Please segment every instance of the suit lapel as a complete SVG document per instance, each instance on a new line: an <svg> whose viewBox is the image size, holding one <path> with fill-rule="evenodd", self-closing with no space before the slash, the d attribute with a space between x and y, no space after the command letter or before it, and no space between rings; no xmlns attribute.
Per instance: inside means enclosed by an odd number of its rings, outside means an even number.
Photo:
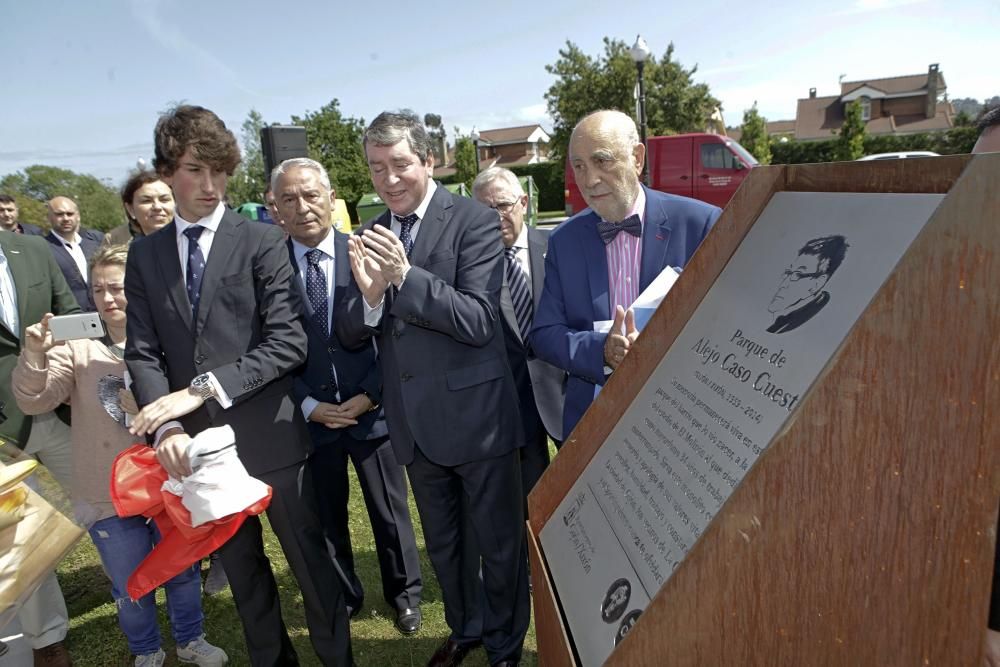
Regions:
<svg viewBox="0 0 1000 667"><path fill-rule="evenodd" d="M605 245L597 231L597 226L598 217L596 213L592 213L576 223L581 225L583 258L587 265L587 271L594 316L594 321L599 321L611 319L610 314L609 280Z"/></svg>
<svg viewBox="0 0 1000 667"><path fill-rule="evenodd" d="M46 239L54 248L57 259L62 258L61 264L63 268L68 267L73 271L80 280L83 280L83 276L81 275L76 261L67 249L63 243L54 232L50 231Z"/></svg>
<svg viewBox="0 0 1000 667"><path fill-rule="evenodd" d="M544 261L547 247L547 243L542 232L534 228L528 227L528 243L529 263L531 271L531 281L533 305L536 310L543 290L544 282Z"/></svg>
<svg viewBox="0 0 1000 667"><path fill-rule="evenodd" d="M519 341L523 342L518 324L516 320L516 315L514 311L512 299L507 281L506 268L506 259L504 259L504 272L500 298L501 312L510 330L512 330Z"/></svg>
<svg viewBox="0 0 1000 667"><path fill-rule="evenodd" d="M434 193L420 225L419 231L410 256L410 264L422 267L426 262L431 251L435 248L450 218L450 210L452 206L451 195L443 186L438 185Z"/></svg>
<svg viewBox="0 0 1000 667"><path fill-rule="evenodd" d="M154 244L154 255L168 293L176 309L189 329L193 329L191 319L191 306L188 299L186 287L181 271L177 240L176 223L172 221L167 226L150 237L150 242Z"/></svg>
<svg viewBox="0 0 1000 667"><path fill-rule="evenodd" d="M647 189L642 240L642 252L640 268L640 292L646 289L649 285L663 269L671 233L670 222L662 204L652 199Z"/></svg>
<svg viewBox="0 0 1000 667"><path fill-rule="evenodd" d="M330 305L331 311L335 317L336 310L346 291L351 279L350 262L348 252L347 235L334 230L330 230L334 235L334 246L335 250L334 263L334 289ZM334 330L331 322L331 332Z"/></svg>
<svg viewBox="0 0 1000 667"><path fill-rule="evenodd" d="M199 302L197 322L195 332L201 331L209 313L215 294L218 289L221 277L225 274L225 269L236 248L238 227L245 223L242 218L226 211L221 219L217 230L213 238L202 281Z"/></svg>

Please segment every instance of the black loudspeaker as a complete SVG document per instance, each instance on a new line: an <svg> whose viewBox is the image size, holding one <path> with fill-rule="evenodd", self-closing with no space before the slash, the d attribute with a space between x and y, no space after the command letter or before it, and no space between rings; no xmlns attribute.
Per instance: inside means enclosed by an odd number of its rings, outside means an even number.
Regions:
<svg viewBox="0 0 1000 667"><path fill-rule="evenodd" d="M274 125L260 129L260 133L265 170L265 181L270 183L270 176L272 169L286 159L298 157L309 157L305 127Z"/></svg>

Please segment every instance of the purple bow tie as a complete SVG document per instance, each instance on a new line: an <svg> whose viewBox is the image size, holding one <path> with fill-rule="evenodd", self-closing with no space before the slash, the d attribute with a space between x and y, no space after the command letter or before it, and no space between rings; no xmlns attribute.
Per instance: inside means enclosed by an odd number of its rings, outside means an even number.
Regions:
<svg viewBox="0 0 1000 667"><path fill-rule="evenodd" d="M642 225L638 215L633 215L618 223L607 222L602 220L597 223L597 230L601 237L606 246L611 243L619 233L623 231L641 239L642 229Z"/></svg>

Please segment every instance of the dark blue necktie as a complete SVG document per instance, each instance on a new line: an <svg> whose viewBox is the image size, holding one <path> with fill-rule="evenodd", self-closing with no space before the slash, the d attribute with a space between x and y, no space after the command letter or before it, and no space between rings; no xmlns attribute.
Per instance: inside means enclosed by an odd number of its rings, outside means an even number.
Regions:
<svg viewBox="0 0 1000 667"><path fill-rule="evenodd" d="M192 320L196 320L197 316L201 287L206 263L204 255L199 245L198 241L205 228L199 225L192 225L183 231L188 240L188 254L186 276L186 287L192 311Z"/></svg>
<svg viewBox="0 0 1000 667"><path fill-rule="evenodd" d="M329 334L328 309L328 287L325 274L320 264L323 254L321 250L314 248L305 253L308 264L306 275L306 289L311 311L311 318L315 326L328 338Z"/></svg>
<svg viewBox="0 0 1000 667"><path fill-rule="evenodd" d="M641 239L642 227L638 214L629 217L619 223L615 223L607 222L602 220L597 223L597 229L605 245L610 244L620 232L623 231Z"/></svg>
<svg viewBox="0 0 1000 667"><path fill-rule="evenodd" d="M503 248L506 261L506 275L508 287L510 292L518 327L521 333L522 339L526 345L531 324L533 309L531 296L524 271L516 257L517 247Z"/></svg>
<svg viewBox="0 0 1000 667"><path fill-rule="evenodd" d="M414 213L404 216L394 216L400 224L400 232L399 237L408 258L413 248L414 242L411 236L411 231L413 226L420 218Z"/></svg>
<svg viewBox="0 0 1000 667"><path fill-rule="evenodd" d="M329 340L328 299L329 294L326 276L320 264L324 253L316 247L306 252L308 265L306 273L306 290L311 310L311 319L315 327L322 332L325 338ZM329 370L329 385L334 396L338 390L333 365L331 364Z"/></svg>

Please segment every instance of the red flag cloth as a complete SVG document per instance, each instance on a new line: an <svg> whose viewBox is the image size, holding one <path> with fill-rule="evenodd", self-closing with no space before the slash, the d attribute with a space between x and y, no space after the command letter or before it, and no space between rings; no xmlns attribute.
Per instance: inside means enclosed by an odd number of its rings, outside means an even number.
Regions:
<svg viewBox="0 0 1000 667"><path fill-rule="evenodd" d="M138 600L194 563L216 551L235 534L247 517L261 514L270 504L272 489L268 487L267 496L241 511L218 520L208 522L196 528L192 527L189 511L183 506L181 497L160 490L168 475L156 458L154 450L146 445L138 444L118 454L112 467L110 485L110 495L118 517L141 515L154 520L161 534L161 540L128 579L127 590L132 599Z"/></svg>

